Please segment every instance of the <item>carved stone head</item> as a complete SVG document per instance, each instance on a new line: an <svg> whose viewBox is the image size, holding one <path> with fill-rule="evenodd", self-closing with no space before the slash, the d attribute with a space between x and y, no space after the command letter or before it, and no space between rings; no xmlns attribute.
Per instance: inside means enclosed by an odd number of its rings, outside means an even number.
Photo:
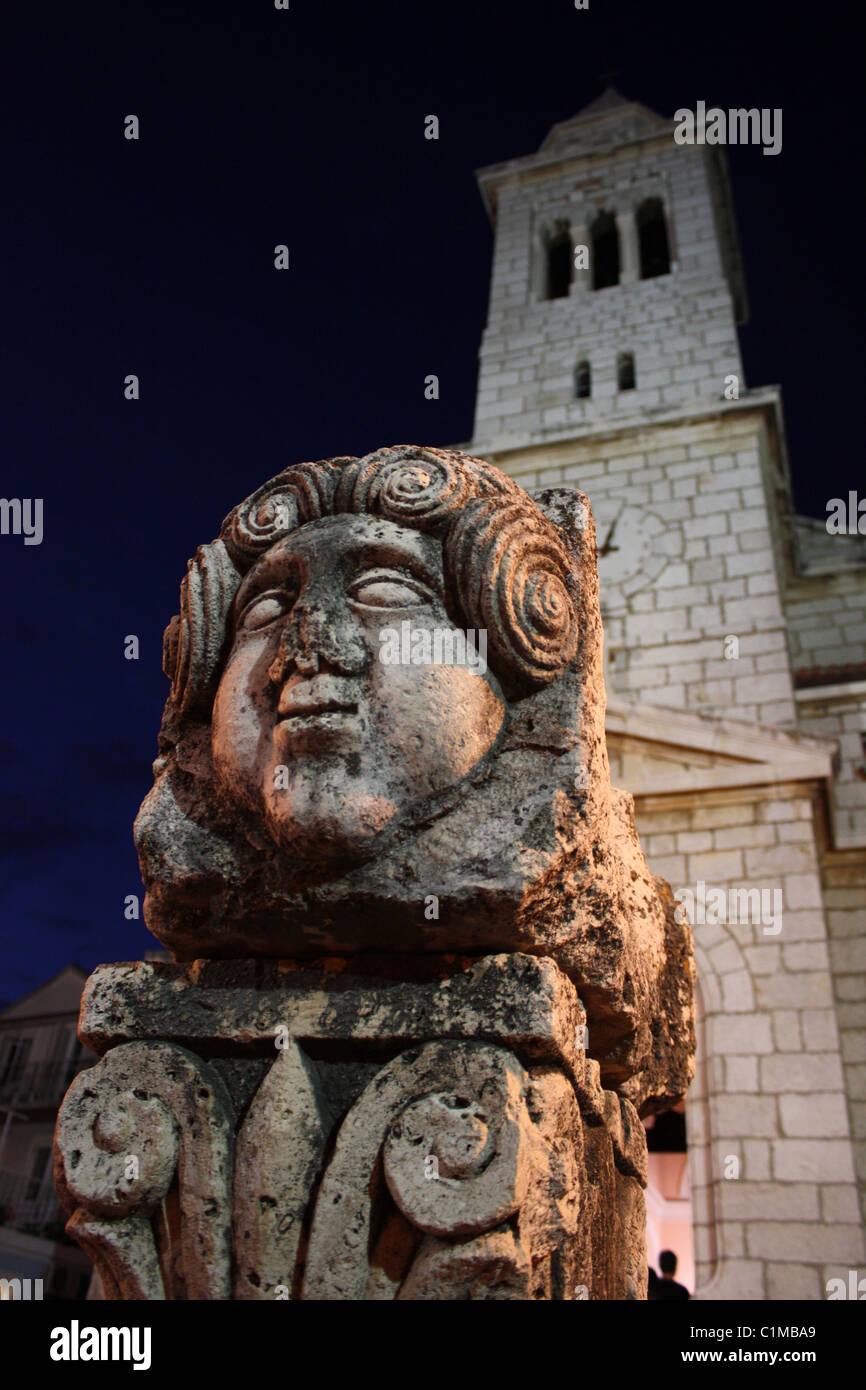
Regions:
<svg viewBox="0 0 866 1390"><path fill-rule="evenodd" d="M148 926L178 957L376 955L518 951L553 954L574 979L609 1048L609 1074L621 1080L642 1067L653 1046L648 1018L678 930L681 969L691 969L688 941L646 868L633 828L630 799L610 789L604 734L604 699L594 533L586 497L572 488L529 494L492 465L457 452L398 445L360 459L339 458L289 467L229 513L218 539L198 549L181 587L181 610L166 630L164 666L173 684L163 719L155 783L135 822Z"/></svg>

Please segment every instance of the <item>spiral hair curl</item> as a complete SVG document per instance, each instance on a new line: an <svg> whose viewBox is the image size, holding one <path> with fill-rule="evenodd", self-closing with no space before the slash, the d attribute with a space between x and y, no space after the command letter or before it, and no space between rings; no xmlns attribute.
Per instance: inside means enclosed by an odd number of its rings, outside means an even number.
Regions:
<svg viewBox="0 0 866 1390"><path fill-rule="evenodd" d="M166 629L163 666L172 683L171 701L180 714L207 712L222 665L230 607L243 575L267 549L306 523L337 514L369 514L433 535L442 542L446 582L470 628L487 630L491 666L511 689L524 695L557 679L574 659L578 648L577 576L561 535L522 488L489 463L458 452L404 445L384 448L362 458L343 457L292 466L266 483L226 516L219 540L198 549L181 587L181 611Z"/></svg>

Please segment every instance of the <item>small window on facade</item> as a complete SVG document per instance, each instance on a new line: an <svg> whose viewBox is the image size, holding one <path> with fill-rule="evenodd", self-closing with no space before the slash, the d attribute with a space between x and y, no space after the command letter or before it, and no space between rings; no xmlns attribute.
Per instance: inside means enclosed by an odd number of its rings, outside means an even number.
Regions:
<svg viewBox="0 0 866 1390"><path fill-rule="evenodd" d="M11 1037L4 1039L0 1053L0 1086L20 1080L32 1045L32 1038Z"/></svg>
<svg viewBox="0 0 866 1390"><path fill-rule="evenodd" d="M622 391L634 389L636 385L636 380L634 358L632 354L628 353L619 355L617 363L617 371L618 389Z"/></svg>
<svg viewBox="0 0 866 1390"><path fill-rule="evenodd" d="M561 228L550 237L547 244L547 298L551 299L568 296L572 277L572 253L570 232L567 228Z"/></svg>
<svg viewBox="0 0 866 1390"><path fill-rule="evenodd" d="M620 259L619 236L614 213L604 211L599 213L592 225L591 232L591 261L593 277L593 289L598 289L618 285L620 275Z"/></svg>
<svg viewBox="0 0 866 1390"><path fill-rule="evenodd" d="M640 269L641 278L651 278L670 273L670 256L666 220L662 200L655 197L646 199L637 210L636 219L639 239Z"/></svg>
<svg viewBox="0 0 866 1390"><path fill-rule="evenodd" d="M591 394L591 369L588 360L582 360L578 364L575 370L575 398L580 399L590 398Z"/></svg>
<svg viewBox="0 0 866 1390"><path fill-rule="evenodd" d="M32 1157L31 1171L26 1190L26 1201L35 1201L40 1193L45 1177L52 1151L50 1147L41 1147L36 1149Z"/></svg>

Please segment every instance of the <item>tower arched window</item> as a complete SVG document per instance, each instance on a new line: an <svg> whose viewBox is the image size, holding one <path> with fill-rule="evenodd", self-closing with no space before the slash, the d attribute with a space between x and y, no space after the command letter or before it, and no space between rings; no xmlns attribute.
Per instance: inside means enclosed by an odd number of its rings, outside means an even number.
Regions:
<svg viewBox="0 0 866 1390"><path fill-rule="evenodd" d="M638 231L641 278L651 278L670 273L670 258L668 234L664 209L662 200L656 196L644 200L637 209L636 220Z"/></svg>
<svg viewBox="0 0 866 1390"><path fill-rule="evenodd" d="M589 360L583 359L577 363L575 370L575 398L580 399L585 399L591 397L591 370Z"/></svg>
<svg viewBox="0 0 866 1390"><path fill-rule="evenodd" d="M634 389L636 384L635 364L633 354L629 353L623 353L618 356L617 363L617 377L618 389L622 391Z"/></svg>
<svg viewBox="0 0 866 1390"><path fill-rule="evenodd" d="M591 238L592 244L591 261L593 277L593 289L598 289L618 285L620 277L620 256L619 235L615 216L612 212L602 211L596 217L591 228Z"/></svg>
<svg viewBox="0 0 866 1390"><path fill-rule="evenodd" d="M561 226L547 238L546 299L552 299L568 296L572 277L572 252L570 232L566 226Z"/></svg>

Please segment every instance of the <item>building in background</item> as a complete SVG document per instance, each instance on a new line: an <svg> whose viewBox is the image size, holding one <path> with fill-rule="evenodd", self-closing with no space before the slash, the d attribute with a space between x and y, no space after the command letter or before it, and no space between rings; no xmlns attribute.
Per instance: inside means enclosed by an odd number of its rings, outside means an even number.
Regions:
<svg viewBox="0 0 866 1390"><path fill-rule="evenodd" d="M96 1055L77 1041L78 1004L87 972L71 964L47 982L0 1013L0 1279L41 1280L43 1298L85 1298L93 1267L84 1252L64 1234L65 1217L56 1198L53 1181L53 1135L58 1107L74 1075L97 1060Z"/></svg>
<svg viewBox="0 0 866 1390"><path fill-rule="evenodd" d="M550 133L537 153L482 170L478 181L496 233L488 316L481 349L474 438L465 448L496 463L528 489L571 483L589 493L595 518L607 653L608 743L613 781L634 793L639 831L650 865L680 893L694 925L699 971L699 1071L686 1107L688 1159L651 1141L653 1184L648 1200L651 1244L678 1232L682 1272L690 1265L682 1219L690 1209L697 1296L744 1299L825 1297L826 1280L863 1266L866 1165L866 536L828 534L826 523L794 515L779 388L746 386L736 330L747 314L746 291L724 154L717 146L676 144L672 122L611 90Z"/></svg>

